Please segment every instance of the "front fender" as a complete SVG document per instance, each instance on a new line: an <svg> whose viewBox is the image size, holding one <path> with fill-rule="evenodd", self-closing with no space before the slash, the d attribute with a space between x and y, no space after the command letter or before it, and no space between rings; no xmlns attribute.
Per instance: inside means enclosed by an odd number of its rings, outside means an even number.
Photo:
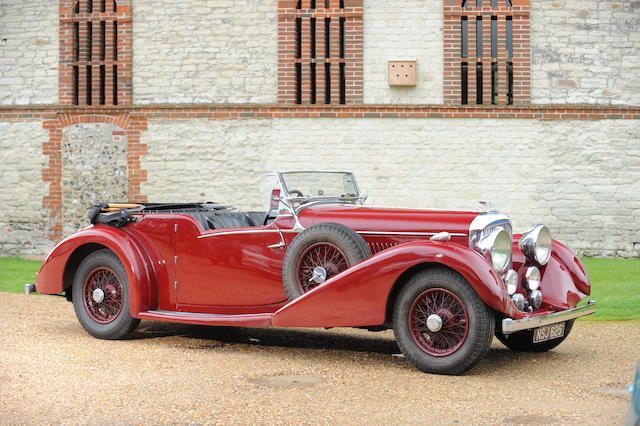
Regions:
<svg viewBox="0 0 640 426"><path fill-rule="evenodd" d="M378 325L385 323L387 302L394 286L405 271L420 264L440 264L455 270L464 277L488 306L513 318L523 318L523 313L517 310L506 293L502 280L483 256L470 248L454 243L434 241L420 241L402 244L379 253L333 277L324 283L286 305L274 314L272 321L273 326L315 327L363 326Z"/></svg>
<svg viewBox="0 0 640 426"><path fill-rule="evenodd" d="M589 277L583 264L567 246L553 239L551 257L546 265L541 267L538 265L542 275L540 286L543 296L542 311L557 311L575 307L584 298L590 294L591 288ZM526 269L534 264L527 260L518 245L521 235L514 235L513 256L514 269L518 270L519 282L524 283L524 277Z"/></svg>
<svg viewBox="0 0 640 426"><path fill-rule="evenodd" d="M129 286L131 313L135 318L139 312L149 310L155 303L155 274L153 270L153 265L145 251L132 235L120 229L101 225L95 225L86 228L70 236L58 244L47 257L37 274L36 285L36 291L45 294L59 294L71 285L70 281L64 279L65 269L75 254L87 247L98 245L111 249L118 257L126 270Z"/></svg>

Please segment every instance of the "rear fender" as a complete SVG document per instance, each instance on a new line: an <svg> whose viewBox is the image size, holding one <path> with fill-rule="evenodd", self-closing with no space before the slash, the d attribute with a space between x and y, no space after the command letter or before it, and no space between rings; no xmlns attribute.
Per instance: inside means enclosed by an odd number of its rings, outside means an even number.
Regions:
<svg viewBox="0 0 640 426"><path fill-rule="evenodd" d="M154 267L147 253L132 235L120 229L99 225L95 225L86 228L60 242L47 257L38 273L36 281L36 291L45 294L58 294L71 286L73 279L73 268L77 267L84 257L97 249L108 248L116 254L122 263L126 271L129 285L131 313L135 318L139 312L148 310L156 305L156 283Z"/></svg>
<svg viewBox="0 0 640 426"><path fill-rule="evenodd" d="M272 321L273 326L315 327L368 326L383 324L386 320L387 303L394 286L403 284L402 276L405 271L422 264L443 265L456 271L464 277L488 306L513 318L520 318L524 315L516 309L506 292L502 280L483 256L469 248L455 243L434 241L420 241L402 244L379 253L335 276L319 286L286 305L274 314Z"/></svg>

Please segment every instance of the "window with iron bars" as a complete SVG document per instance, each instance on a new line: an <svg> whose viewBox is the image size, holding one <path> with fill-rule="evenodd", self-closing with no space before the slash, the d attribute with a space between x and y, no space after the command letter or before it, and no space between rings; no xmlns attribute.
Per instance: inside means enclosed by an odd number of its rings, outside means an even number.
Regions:
<svg viewBox="0 0 640 426"><path fill-rule="evenodd" d="M278 102L283 103L315 105L326 104L350 104L362 102L362 46L363 38L362 15L362 0L279 0L278 6L279 20L279 41Z"/></svg>
<svg viewBox="0 0 640 426"><path fill-rule="evenodd" d="M530 37L529 0L449 0L445 1L445 29L444 33L445 53L444 99L446 104L479 105L505 105L528 104L530 100Z"/></svg>
<svg viewBox="0 0 640 426"><path fill-rule="evenodd" d="M131 13L130 0L61 0L60 31L61 48L60 53L60 104L67 104L93 106L126 104L131 103Z"/></svg>

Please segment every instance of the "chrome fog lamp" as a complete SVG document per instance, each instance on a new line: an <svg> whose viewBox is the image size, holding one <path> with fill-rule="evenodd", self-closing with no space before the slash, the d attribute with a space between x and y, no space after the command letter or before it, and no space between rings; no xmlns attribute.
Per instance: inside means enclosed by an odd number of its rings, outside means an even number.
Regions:
<svg viewBox="0 0 640 426"><path fill-rule="evenodd" d="M516 292L518 283L518 276L517 272L512 269L506 272L503 277L507 290L507 291L510 296L514 294Z"/></svg>
<svg viewBox="0 0 640 426"><path fill-rule="evenodd" d="M525 284L529 290L536 290L539 288L541 277L540 271L537 267L533 266L526 269L525 275Z"/></svg>
<svg viewBox="0 0 640 426"><path fill-rule="evenodd" d="M530 293L529 298L529 304L535 308L535 309L539 309L542 303L542 292L539 290L534 290Z"/></svg>
<svg viewBox="0 0 640 426"><path fill-rule="evenodd" d="M546 265L550 258L552 249L552 242L549 229L544 225L539 224L525 232L519 242L519 247L524 254L530 259L542 266Z"/></svg>
<svg viewBox="0 0 640 426"><path fill-rule="evenodd" d="M527 305L525 297L521 293L517 293L513 295L512 296L511 298L518 310L524 311Z"/></svg>
<svg viewBox="0 0 640 426"><path fill-rule="evenodd" d="M509 233L502 229L496 229L477 243L477 248L482 252L490 255L492 265L496 271L500 273L504 272L510 265L512 252L511 247L511 239Z"/></svg>

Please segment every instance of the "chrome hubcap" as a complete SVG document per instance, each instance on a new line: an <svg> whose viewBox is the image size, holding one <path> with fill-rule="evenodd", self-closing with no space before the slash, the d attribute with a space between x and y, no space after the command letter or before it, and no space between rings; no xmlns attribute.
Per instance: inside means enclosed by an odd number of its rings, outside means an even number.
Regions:
<svg viewBox="0 0 640 426"><path fill-rule="evenodd" d="M102 303L102 302L104 299L104 291L101 289L98 288L93 291L92 296L94 302L98 303Z"/></svg>
<svg viewBox="0 0 640 426"><path fill-rule="evenodd" d="M438 332L442 327L443 323L442 319L439 315L435 314L431 314L427 319L427 328L432 332Z"/></svg>
<svg viewBox="0 0 640 426"><path fill-rule="evenodd" d="M308 280L310 281L314 281L319 284L324 282L326 280L327 274L326 270L322 267L315 267L313 271L313 276Z"/></svg>

